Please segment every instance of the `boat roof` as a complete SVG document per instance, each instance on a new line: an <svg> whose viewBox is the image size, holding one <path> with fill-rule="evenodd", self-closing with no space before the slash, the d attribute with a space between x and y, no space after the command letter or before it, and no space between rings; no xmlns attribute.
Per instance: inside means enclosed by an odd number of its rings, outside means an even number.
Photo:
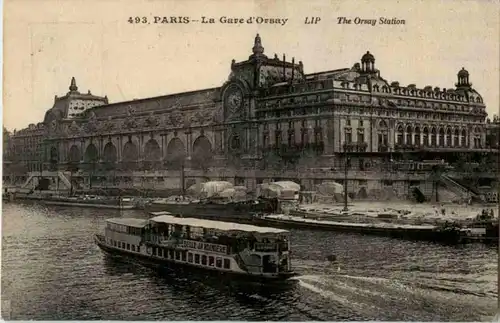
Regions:
<svg viewBox="0 0 500 323"><path fill-rule="evenodd" d="M130 226L128 227L142 228L149 223L147 219L129 218L111 218L106 220L109 223L117 224L121 225Z"/></svg>
<svg viewBox="0 0 500 323"><path fill-rule="evenodd" d="M167 212L152 212L151 214L155 216L149 220L155 222L163 223L200 227L208 229L215 229L225 231L239 231L257 233L272 233L270 234L288 233L289 231L281 229L267 227L263 227L251 225L228 222L217 221L192 218L186 218L176 217Z"/></svg>

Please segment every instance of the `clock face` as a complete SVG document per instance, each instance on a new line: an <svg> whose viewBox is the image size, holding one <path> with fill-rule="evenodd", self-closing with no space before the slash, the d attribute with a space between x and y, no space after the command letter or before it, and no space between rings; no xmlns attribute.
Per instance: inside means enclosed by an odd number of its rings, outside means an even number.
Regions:
<svg viewBox="0 0 500 323"><path fill-rule="evenodd" d="M238 117L241 112L240 109L242 105L243 101L243 94L241 90L236 86L232 86L226 90L224 102L225 102L226 112L228 117L230 118L234 117Z"/></svg>

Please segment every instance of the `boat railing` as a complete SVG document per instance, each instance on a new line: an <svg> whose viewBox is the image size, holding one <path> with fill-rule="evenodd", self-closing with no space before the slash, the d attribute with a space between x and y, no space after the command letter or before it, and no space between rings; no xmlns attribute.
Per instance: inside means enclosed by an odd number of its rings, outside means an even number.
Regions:
<svg viewBox="0 0 500 323"><path fill-rule="evenodd" d="M175 237L170 236L166 236L151 234L147 236L146 237L145 242L151 243L154 244L158 244L166 246L167 245L174 245L179 243L179 239Z"/></svg>
<svg viewBox="0 0 500 323"><path fill-rule="evenodd" d="M157 241L158 244L164 246L169 246L171 247L176 246L180 246L180 240L176 238L167 238L160 237Z"/></svg>

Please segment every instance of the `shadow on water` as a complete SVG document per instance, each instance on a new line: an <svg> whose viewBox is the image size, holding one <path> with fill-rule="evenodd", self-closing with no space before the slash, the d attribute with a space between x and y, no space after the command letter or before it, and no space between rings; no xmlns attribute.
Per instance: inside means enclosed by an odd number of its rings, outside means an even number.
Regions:
<svg viewBox="0 0 500 323"><path fill-rule="evenodd" d="M215 272L179 267L159 267L143 263L138 263L130 261L123 257L118 256L104 255L104 266L106 274L112 276L119 276L130 274L148 277L156 285L168 288L171 293L185 295L187 293L194 299L200 299L204 300L208 297L214 296L214 291L217 294L222 293L234 297L236 301L247 306L254 306L263 301L267 301L270 299L281 299L291 297L293 291L297 286L298 280L290 280L278 282L258 282L247 279L241 279Z"/></svg>

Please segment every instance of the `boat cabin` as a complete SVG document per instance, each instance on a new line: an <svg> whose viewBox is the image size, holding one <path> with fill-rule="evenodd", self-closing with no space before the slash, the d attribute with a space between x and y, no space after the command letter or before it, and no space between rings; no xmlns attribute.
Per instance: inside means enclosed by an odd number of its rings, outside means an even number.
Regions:
<svg viewBox="0 0 500 323"><path fill-rule="evenodd" d="M166 246L175 246L184 250L187 254L188 261L192 258L195 264L198 258L202 265L205 260L209 263L217 260L210 254L233 257L240 267L245 267L245 270L266 273L284 272L290 270L289 253L290 233L286 230L226 222L213 221L191 218L179 218L163 212L156 212L154 217L150 219L145 232L145 242L155 245Z"/></svg>
<svg viewBox="0 0 500 323"><path fill-rule="evenodd" d="M146 227L148 223L148 219L122 218L112 218L106 220L105 234L106 244L129 251L140 252L140 247Z"/></svg>
<svg viewBox="0 0 500 323"><path fill-rule="evenodd" d="M176 217L167 212L157 212L151 214L155 217L148 219L120 218L107 219L104 236L98 238L101 243L123 253L131 253L157 261L178 263L212 270L233 272L248 275L271 277L286 276L292 274L289 256L290 240L290 233L286 230L233 223L187 218Z"/></svg>

